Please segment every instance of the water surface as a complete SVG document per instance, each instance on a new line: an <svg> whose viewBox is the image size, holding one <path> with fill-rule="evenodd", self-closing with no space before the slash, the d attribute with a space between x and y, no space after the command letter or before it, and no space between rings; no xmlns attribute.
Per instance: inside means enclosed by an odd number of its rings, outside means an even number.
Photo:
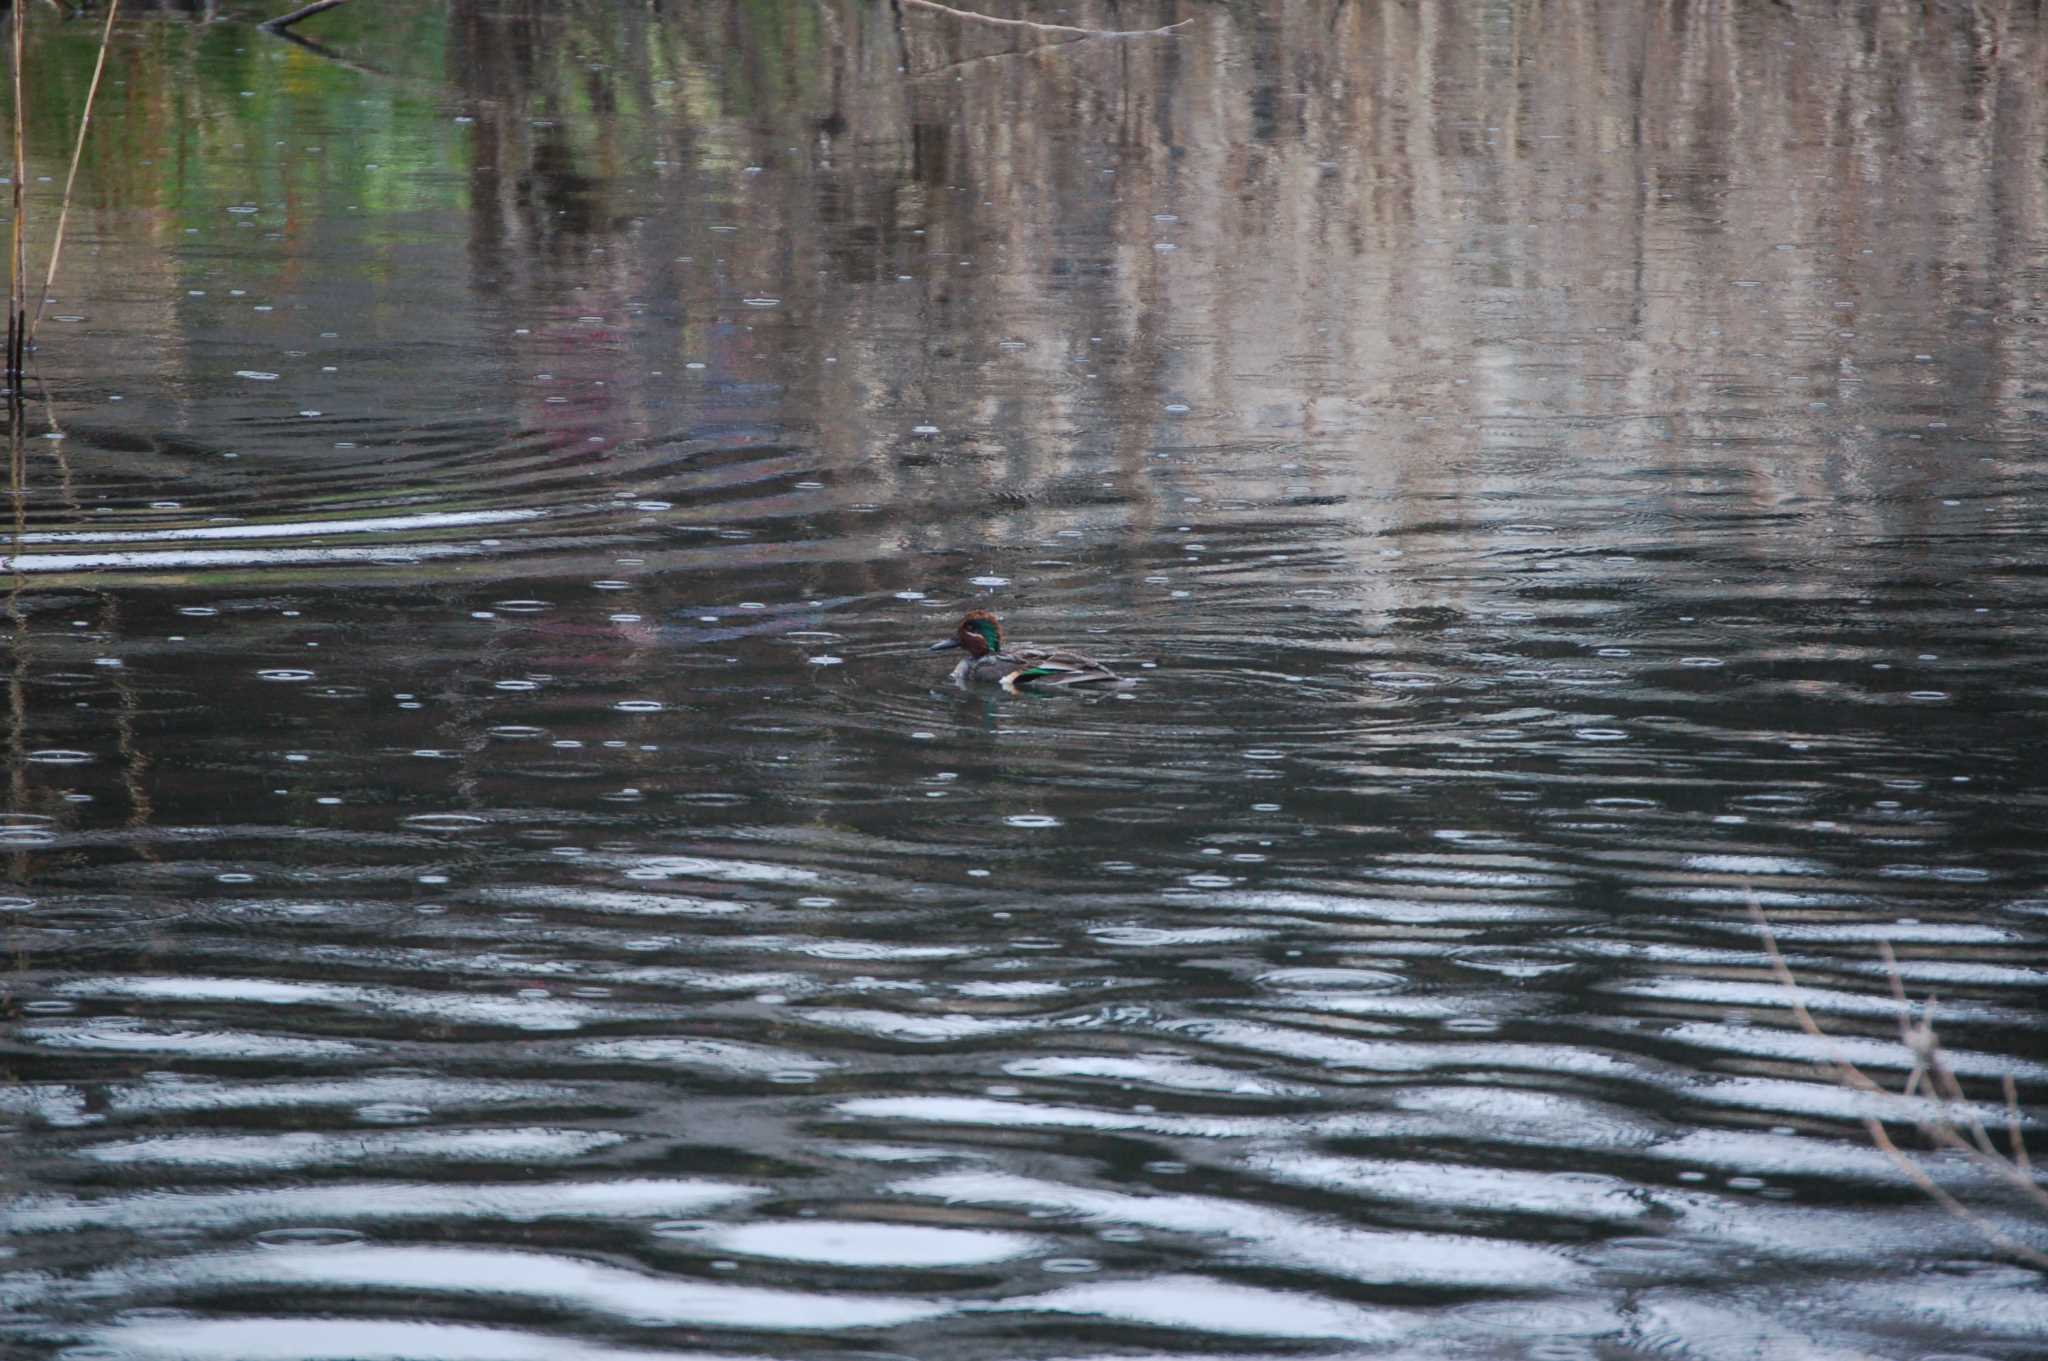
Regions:
<svg viewBox="0 0 2048 1361"><path fill-rule="evenodd" d="M1753 888L1842 1053L1897 1086L1906 1071L1878 946L1888 940L1987 1112L2012 1074L2031 1130L2048 1080L2044 756L2048 31L2031 11L1906 5L1084 5L990 12L1174 35L1075 42L859 0L726 0L676 7L360 0L279 39L234 16L147 10L121 21L39 354L8 564L0 1136L0 1347L72 1359L1321 1356L1481 1358L2039 1357L2048 1341L2043 1282L1919 1192L1862 1130L1884 1107L1817 1072L1743 907ZM923 650L973 607L1128 668L1137 689L1094 697L962 693ZM32 13L31 235L40 261L98 28ZM1921 1157L1926 1172L1996 1230L2048 1248L2048 1223L1955 1157Z"/></svg>

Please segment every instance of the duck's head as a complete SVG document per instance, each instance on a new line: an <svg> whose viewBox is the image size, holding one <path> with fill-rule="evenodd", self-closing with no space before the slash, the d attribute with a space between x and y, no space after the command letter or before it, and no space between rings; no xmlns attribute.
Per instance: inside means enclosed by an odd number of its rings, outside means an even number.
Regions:
<svg viewBox="0 0 2048 1361"><path fill-rule="evenodd" d="M995 615L987 611L978 610L969 613L961 621L953 637L932 645L928 650L934 652L955 649L963 649L976 658L1000 652L1002 643L1001 626Z"/></svg>

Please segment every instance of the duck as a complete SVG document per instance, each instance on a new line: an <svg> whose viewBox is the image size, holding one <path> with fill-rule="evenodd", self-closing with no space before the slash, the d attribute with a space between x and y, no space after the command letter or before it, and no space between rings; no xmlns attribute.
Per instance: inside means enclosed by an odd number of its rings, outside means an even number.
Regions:
<svg viewBox="0 0 2048 1361"><path fill-rule="evenodd" d="M1134 684L1101 663L1074 650L1023 643L1005 646L1001 624L996 615L984 609L965 614L953 636L930 646L927 651L936 652L958 649L967 653L950 675L954 683L994 683L1013 693L1022 686L1037 689L1088 686L1123 688Z"/></svg>

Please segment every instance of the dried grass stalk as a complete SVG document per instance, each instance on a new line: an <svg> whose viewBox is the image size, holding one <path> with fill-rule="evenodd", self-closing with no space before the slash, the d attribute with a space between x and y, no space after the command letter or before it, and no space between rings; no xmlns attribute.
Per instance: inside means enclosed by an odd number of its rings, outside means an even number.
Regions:
<svg viewBox="0 0 2048 1361"><path fill-rule="evenodd" d="M1749 915L1758 927L1774 976L1788 993L1790 1012L1801 1030L1824 1047L1832 1076L1846 1088L1886 1098L1911 1098L1918 1094L1934 1113L1916 1122L1923 1135L1935 1146L1961 1153L1988 1175L2018 1192L2023 1199L2048 1215L2048 1191L2035 1181L2023 1140L2015 1083L2008 1075L2003 1082L2011 1154L2001 1154L1964 1093L1941 1047L1932 1020L1934 1002L1931 997L1915 1022L1897 963L1888 943L1881 946L1892 994L1898 1007L1901 1041L1912 1057L1912 1069L1902 1092L1893 1093L1843 1056L1802 1003L1796 979L1780 950L1770 923L1754 893L1745 887ZM2048 1255L2019 1242L1955 1199L1892 1140L1882 1119L1872 1115L1863 1121L1871 1142L1925 1194L2001 1250L2038 1269L2048 1271Z"/></svg>

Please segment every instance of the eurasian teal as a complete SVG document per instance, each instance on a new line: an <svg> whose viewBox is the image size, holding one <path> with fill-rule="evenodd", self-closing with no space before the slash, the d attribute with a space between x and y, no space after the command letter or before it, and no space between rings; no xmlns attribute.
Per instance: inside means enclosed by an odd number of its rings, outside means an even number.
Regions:
<svg viewBox="0 0 2048 1361"><path fill-rule="evenodd" d="M977 609L963 617L953 638L931 645L929 652L960 649L967 653L950 676L957 683L992 682L1012 691L1023 685L1038 688L1091 685L1126 686L1132 684L1090 657L1062 648L1050 648L1023 642L1005 647L1000 623L993 613Z"/></svg>

